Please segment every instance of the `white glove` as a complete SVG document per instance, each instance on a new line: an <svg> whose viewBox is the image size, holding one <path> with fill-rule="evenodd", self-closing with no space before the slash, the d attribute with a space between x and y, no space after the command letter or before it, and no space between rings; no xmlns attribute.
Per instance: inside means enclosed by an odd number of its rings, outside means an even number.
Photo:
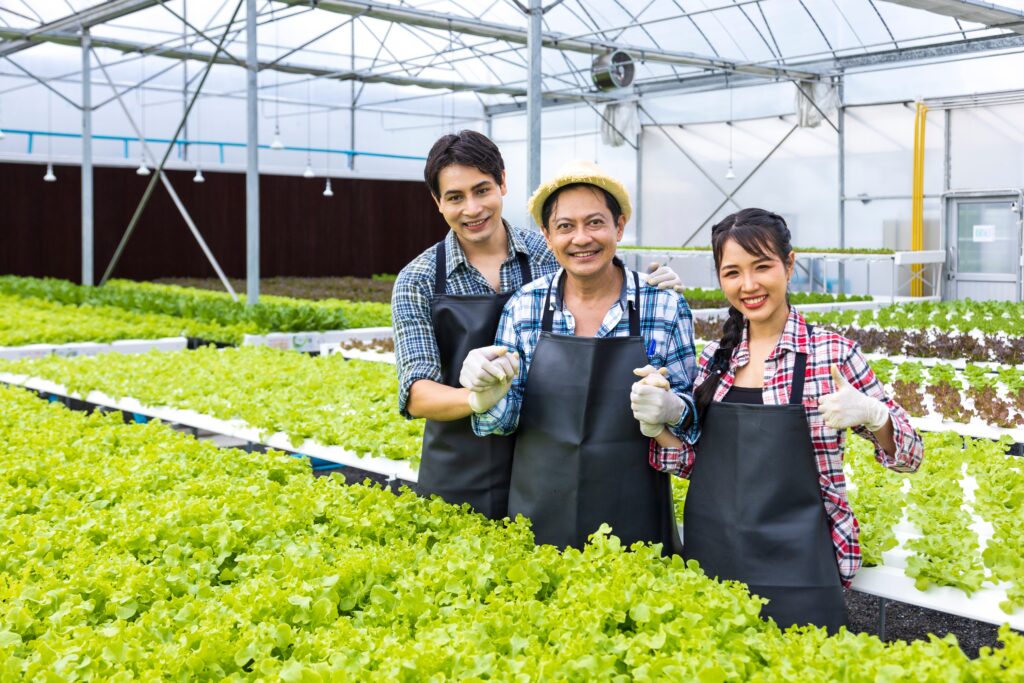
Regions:
<svg viewBox="0 0 1024 683"><path fill-rule="evenodd" d="M670 384L665 376L668 372L664 368L657 370L650 365L634 370L634 374L643 378L632 385L630 398L634 418L640 423L641 431L644 435L652 438L657 436L664 428L665 423L677 423L686 407L685 403L670 390Z"/></svg>
<svg viewBox="0 0 1024 683"><path fill-rule="evenodd" d="M460 374L460 385L475 391L490 388L497 384L510 381L518 374L519 366L518 353L509 354L507 348L500 346L489 346L471 350L465 359Z"/></svg>
<svg viewBox="0 0 1024 683"><path fill-rule="evenodd" d="M883 428L890 418L887 406L882 402L861 392L849 384L841 374L837 366L832 364L831 373L837 389L835 393L821 397L818 402L818 408L822 415L827 426L834 429L843 429L863 425L870 431L875 432Z"/></svg>
<svg viewBox="0 0 1024 683"><path fill-rule="evenodd" d="M668 266L662 266L657 262L652 262L649 267L646 279L647 284L654 286L664 290L673 289L680 291L683 289L681 280L678 275Z"/></svg>
<svg viewBox="0 0 1024 683"><path fill-rule="evenodd" d="M460 383L470 390L468 401L470 408L476 413L486 412L506 395L519 371L519 357L517 352L508 353L506 347L490 346L471 350L464 361L460 376Z"/></svg>
<svg viewBox="0 0 1024 683"><path fill-rule="evenodd" d="M468 402L471 409L475 413L481 413L485 412L498 403L508 392L512 384L511 379L505 382L498 383L482 389L471 389L468 398Z"/></svg>

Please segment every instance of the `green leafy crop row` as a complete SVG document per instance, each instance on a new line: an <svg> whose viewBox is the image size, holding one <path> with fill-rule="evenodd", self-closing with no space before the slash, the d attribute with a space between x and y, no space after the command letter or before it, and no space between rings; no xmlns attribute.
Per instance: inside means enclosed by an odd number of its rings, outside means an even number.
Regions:
<svg viewBox="0 0 1024 683"><path fill-rule="evenodd" d="M911 682L1019 680L1024 673L1024 638L1005 627L999 632L1005 646L968 660L950 637L887 645L871 635L843 633L830 638L815 628L780 631L757 616L761 604L736 583L716 583L679 558L663 559L654 548L637 545L628 553L604 530L583 551L536 547L526 522L496 523L435 500L310 476L307 463L279 455L221 450L159 425L125 425L110 417L72 413L17 390L0 390L0 680L204 680L359 681L529 680L683 680L703 683L822 680Z"/></svg>
<svg viewBox="0 0 1024 683"><path fill-rule="evenodd" d="M957 301L904 303L873 310L851 311L836 311L814 314L808 318L815 322L837 326L851 325L861 327L875 326L885 329L920 330L931 330L968 333L976 329L985 334L1003 333L1018 336L1024 333L1024 304L1013 302L991 301L976 301L966 299Z"/></svg>
<svg viewBox="0 0 1024 683"><path fill-rule="evenodd" d="M225 420L238 419L269 434L284 432L297 448L309 438L321 444L341 446L356 453L418 462L424 422L404 420L397 411L397 379L392 365L346 360L340 355L311 357L307 355L264 347L243 347L218 350L210 346L191 351L160 352L132 355L109 354L73 359L54 356L20 361L0 361L0 370L52 380L83 396L95 390L116 398L133 397L145 405L189 409Z"/></svg>
<svg viewBox="0 0 1024 683"><path fill-rule="evenodd" d="M69 305L41 299L0 294L0 346L18 346L37 343L49 343L56 344L85 341L106 342L122 339L151 339L176 336L191 336L224 343L241 343L244 334L257 332L253 325L244 323L227 325L154 313L141 313L105 305Z"/></svg>
<svg viewBox="0 0 1024 683"><path fill-rule="evenodd" d="M1024 607L1024 561L1019 554L1024 538L1024 525L1019 512L1024 502L1024 459L1005 455L1007 443L985 439L963 439L953 432L924 434L925 456L920 470L912 474L901 474L880 468L869 443L859 438L848 439L847 468L851 484L850 503L861 525L862 550L865 566L882 564L882 553L897 546L893 530L905 514L922 534L903 545L909 551L906 572L922 590L933 584L959 588L970 595L990 580L1008 581L1007 600L1000 605L1008 614ZM982 550L972 524L978 518L992 524L997 531ZM969 500L961 483L965 473L974 477L978 485L973 501Z"/></svg>
<svg viewBox="0 0 1024 683"><path fill-rule="evenodd" d="M62 280L0 276L0 293L43 298L67 304L112 306L136 312L161 314L225 325L251 325L256 332L289 332L334 330L363 327L388 326L392 323L388 304L335 300L314 301L271 296L262 296L259 304L247 306L243 300L236 302L225 292L216 292L154 283L113 280L101 287L82 286Z"/></svg>

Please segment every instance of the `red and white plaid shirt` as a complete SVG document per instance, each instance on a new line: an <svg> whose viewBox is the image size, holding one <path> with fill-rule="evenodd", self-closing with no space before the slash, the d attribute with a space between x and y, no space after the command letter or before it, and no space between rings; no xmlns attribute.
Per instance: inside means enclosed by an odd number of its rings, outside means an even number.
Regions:
<svg viewBox="0 0 1024 683"><path fill-rule="evenodd" d="M818 398L837 391L829 371L835 363L852 386L887 405L894 428L895 454L887 455L872 433L862 426L853 430L874 444L876 458L884 467L903 472L913 472L919 467L923 454L923 443L903 408L888 398L856 343L834 332L815 326L809 338L805 318L793 308L777 345L764 363L763 404L788 405L796 353L807 353L807 362L803 403L816 456L822 498L829 521L840 575L844 586L848 586L861 564L858 523L848 503L843 465L845 431L827 427L817 408ZM685 442L681 448L661 448L652 440L650 463L656 469L689 479L694 464L695 450ZM748 331L745 325L740 344L733 350L729 370L721 375L713 400L721 401L733 385L737 370L750 362ZM719 344L716 340L706 346L699 361L694 387L700 386L710 374L709 365Z"/></svg>

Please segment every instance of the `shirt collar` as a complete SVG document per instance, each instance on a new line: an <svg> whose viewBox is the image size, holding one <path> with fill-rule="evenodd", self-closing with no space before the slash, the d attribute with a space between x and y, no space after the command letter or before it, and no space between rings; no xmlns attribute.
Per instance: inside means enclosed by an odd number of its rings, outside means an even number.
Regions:
<svg viewBox="0 0 1024 683"><path fill-rule="evenodd" d="M618 256L614 256L612 263L623 272L623 282L620 290L619 305L621 309L625 311L628 302L636 302L637 296L635 284L630 270L626 268ZM565 268L560 268L555 274L551 287L553 296L551 306L557 310L562 310L564 306L563 297L563 287L565 276Z"/></svg>
<svg viewBox="0 0 1024 683"><path fill-rule="evenodd" d="M794 307L790 305L790 311L779 340L769 357L770 360L781 356L783 352L809 353L810 342L805 319ZM732 363L734 367L744 365L749 362L749 322L744 318L741 340L733 352Z"/></svg>
<svg viewBox="0 0 1024 683"><path fill-rule="evenodd" d="M450 277L454 270L461 265L469 266L468 260L454 231L450 229L445 237L446 245L446 261L445 266L446 276ZM502 220L508 239L508 255L507 260L515 258L516 253L522 253L528 256L530 255L529 249L525 242L506 220Z"/></svg>

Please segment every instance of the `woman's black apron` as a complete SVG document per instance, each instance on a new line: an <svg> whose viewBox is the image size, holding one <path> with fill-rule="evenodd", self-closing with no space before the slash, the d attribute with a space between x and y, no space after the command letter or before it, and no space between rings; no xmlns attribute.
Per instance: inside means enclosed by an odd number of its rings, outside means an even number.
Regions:
<svg viewBox="0 0 1024 683"><path fill-rule="evenodd" d="M421 495L437 494L451 504L468 503L477 511L492 519L502 519L507 515L509 485L514 436L496 436L478 437L472 432L471 417L453 421L426 421L417 489ZM442 241L436 245L435 288L431 313L434 332L440 355L443 383L452 387L460 387L459 378L463 361L471 349L493 345L502 309L512 293L477 295L446 295L446 244ZM531 268L526 254L516 252L523 285L532 280Z"/></svg>
<svg viewBox="0 0 1024 683"><path fill-rule="evenodd" d="M540 336L528 373L516 440L509 499L509 517L521 514L531 519L536 543L581 548L602 523L607 523L626 547L637 541L662 543L665 553L681 551L667 475L649 467L649 439L642 435L630 409L630 390L635 378L632 371L649 363L641 333L638 303L630 300L628 308L630 336L597 338L552 334L551 289L549 285ZM640 291L638 275L633 274L638 298Z"/></svg>
<svg viewBox="0 0 1024 683"><path fill-rule="evenodd" d="M684 510L684 557L697 560L708 576L747 583L751 593L770 599L761 614L774 619L783 630L793 624L811 624L828 627L831 633L846 623L846 612L831 535L821 496L818 467L802 402L807 354L797 354L789 405L760 405L712 402L704 419Z"/></svg>

